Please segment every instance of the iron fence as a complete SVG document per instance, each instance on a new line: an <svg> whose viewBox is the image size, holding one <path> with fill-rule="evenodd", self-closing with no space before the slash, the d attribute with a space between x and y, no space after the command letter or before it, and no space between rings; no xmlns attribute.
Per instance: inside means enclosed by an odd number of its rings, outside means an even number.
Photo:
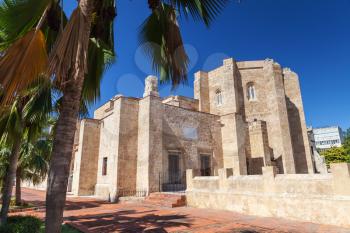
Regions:
<svg viewBox="0 0 350 233"><path fill-rule="evenodd" d="M119 189L117 193L118 197L143 197L147 196L147 191L145 190L131 190L121 189L120 191Z"/></svg>
<svg viewBox="0 0 350 233"><path fill-rule="evenodd" d="M186 177L185 172L162 172L164 173L159 173L159 191L162 192L185 192L186 188Z"/></svg>

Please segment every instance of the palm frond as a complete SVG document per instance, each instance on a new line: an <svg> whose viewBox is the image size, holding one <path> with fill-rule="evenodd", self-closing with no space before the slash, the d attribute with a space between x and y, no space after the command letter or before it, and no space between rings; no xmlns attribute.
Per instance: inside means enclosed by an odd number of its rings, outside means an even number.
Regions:
<svg viewBox="0 0 350 233"><path fill-rule="evenodd" d="M49 60L49 65L48 72L50 76L55 74L56 80L57 85L64 85L68 78L72 77L71 73L74 73L79 70L84 70L85 74L87 73L87 59L86 59L89 41L85 32L85 28L90 22L87 21L89 20L83 13L79 6L72 14L70 19L67 24L64 30L61 34L57 40L56 44L51 52Z"/></svg>
<svg viewBox="0 0 350 233"><path fill-rule="evenodd" d="M231 0L164 0L162 1L174 7L178 10L180 14L183 14L186 18L190 15L196 20L200 20L204 22L206 26L209 26L210 24L217 16L226 6L230 1Z"/></svg>
<svg viewBox="0 0 350 233"><path fill-rule="evenodd" d="M104 73L115 61L114 41L113 22L116 15L115 2L114 0L101 0L99 1L94 1L93 12L93 18L91 28L90 38L88 52L88 72L84 80L82 95L83 102L81 105L81 115L83 115L84 105L87 107L91 104L95 103L100 97L100 85Z"/></svg>
<svg viewBox="0 0 350 233"><path fill-rule="evenodd" d="M47 65L47 57L45 39L44 34L39 30L31 30L24 36L18 40L8 48L0 59L0 83L4 88L3 102L8 102L14 98L18 92L28 86L42 74L46 71Z"/></svg>
<svg viewBox="0 0 350 233"><path fill-rule="evenodd" d="M4 0L0 2L0 30L2 37L3 41L0 45L0 51L8 47L8 45L12 43L18 39L22 37L30 30L35 26L45 10L48 5L50 4L51 0Z"/></svg>
<svg viewBox="0 0 350 233"><path fill-rule="evenodd" d="M54 1L51 5L47 13L47 16L45 21L43 24L42 28L44 35L45 33L47 49L49 55L52 48L53 49L55 43L60 32L62 27L64 28L67 23L67 17L65 13L63 12L59 3L61 1Z"/></svg>
<svg viewBox="0 0 350 233"><path fill-rule="evenodd" d="M100 86L104 72L110 65L114 63L115 59L115 54L114 56L113 48L111 48L101 40L95 38L91 38L90 40L88 54L88 73L84 81L82 95L82 99L85 101L87 105L95 103L95 101L99 99L100 95Z"/></svg>
<svg viewBox="0 0 350 233"><path fill-rule="evenodd" d="M23 131L22 130L22 124L21 107L18 99L16 99L11 106L7 106L7 108L0 117L0 135L1 143L9 144L13 143L14 140L18 140L19 137L21 137Z"/></svg>
<svg viewBox="0 0 350 233"><path fill-rule="evenodd" d="M93 12L93 18L91 28L91 33L90 37L101 41L114 52L114 33L113 28L114 30L113 23L115 16L116 18L116 13L115 0L100 0L98 1L94 1Z"/></svg>
<svg viewBox="0 0 350 233"><path fill-rule="evenodd" d="M47 122L52 111L52 99L51 88L52 86L50 80L47 79L43 77L39 79L28 88L23 95L22 99L26 97L29 99L24 106L23 111L23 117L25 122L30 125L37 124L43 124Z"/></svg>
<svg viewBox="0 0 350 233"><path fill-rule="evenodd" d="M157 9L153 10L152 14L148 17L142 25L140 33L139 40L144 49L145 54L152 60L153 67L160 75L161 82L171 82L174 88L181 83L187 83L187 70L189 62L189 59L184 48L183 43L176 16L176 10L171 6L166 4L162 4Z"/></svg>

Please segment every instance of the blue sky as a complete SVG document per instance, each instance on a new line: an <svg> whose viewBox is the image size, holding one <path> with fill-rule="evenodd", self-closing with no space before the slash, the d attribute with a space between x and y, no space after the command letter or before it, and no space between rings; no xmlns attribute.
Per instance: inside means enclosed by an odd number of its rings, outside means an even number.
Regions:
<svg viewBox="0 0 350 233"><path fill-rule="evenodd" d="M160 87L161 96L176 94L193 97L193 73L199 70L209 70L220 65L223 58L232 57L238 60L255 60L271 58L285 67L289 67L299 74L307 124L316 127L328 125L340 125L344 130L350 126L350 0L240 0L233 0L208 30L201 22L179 20L184 41L191 60L188 86L181 86L172 94L168 85ZM117 61L105 74L102 84L102 95L100 101L90 108L90 112L115 95L120 94L127 96L141 97L143 92L143 81L146 76L154 73L145 57L138 50L139 45L137 38L140 25L149 14L146 0L117 0L118 15L115 24L116 51L118 56ZM68 0L64 8L69 13L76 6Z"/></svg>

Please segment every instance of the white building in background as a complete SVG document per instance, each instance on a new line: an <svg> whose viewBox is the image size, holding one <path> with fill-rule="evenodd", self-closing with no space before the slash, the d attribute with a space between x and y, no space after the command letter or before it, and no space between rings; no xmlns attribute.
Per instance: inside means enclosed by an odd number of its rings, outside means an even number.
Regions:
<svg viewBox="0 0 350 233"><path fill-rule="evenodd" d="M314 166L314 172L324 174L328 172L326 164L325 158L318 153L316 146L315 138L314 134L313 129L312 127L308 127L307 130L310 145L310 149Z"/></svg>
<svg viewBox="0 0 350 233"><path fill-rule="evenodd" d="M316 148L321 151L324 150L334 147L340 147L342 144L344 139L342 129L338 126L329 126L331 127L313 128L314 139L315 141Z"/></svg>

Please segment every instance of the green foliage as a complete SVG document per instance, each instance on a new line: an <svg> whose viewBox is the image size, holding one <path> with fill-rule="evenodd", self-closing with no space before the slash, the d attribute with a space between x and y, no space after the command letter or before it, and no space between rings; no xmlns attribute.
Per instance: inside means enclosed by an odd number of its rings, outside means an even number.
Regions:
<svg viewBox="0 0 350 233"><path fill-rule="evenodd" d="M29 216L12 216L14 217L9 217L7 222L5 225L1 225L0 228L0 232L3 233L36 233L40 232L40 229L43 224L41 220L35 217Z"/></svg>
<svg viewBox="0 0 350 233"><path fill-rule="evenodd" d="M345 136L343 146L347 154L350 154L350 128L346 130Z"/></svg>
<svg viewBox="0 0 350 233"><path fill-rule="evenodd" d="M113 64L115 60L114 48L99 39L94 38L90 38L88 56L88 73L84 79L83 90L82 94L84 103L82 103L81 112L84 112L84 106L88 106L89 104L93 104L100 96L100 84L105 70L109 68L111 64Z"/></svg>
<svg viewBox="0 0 350 233"><path fill-rule="evenodd" d="M81 232L73 228L68 225L63 225L62 228L62 233L79 233Z"/></svg>
<svg viewBox="0 0 350 233"><path fill-rule="evenodd" d="M184 48L181 33L177 22L176 11L172 6L165 4L160 4L162 5L153 10L151 15L145 20L141 27L139 38L140 43L146 55L152 62L153 69L160 74L160 78L161 82L171 82L174 87L182 83L186 83L187 79L187 70L189 63L189 59Z"/></svg>
<svg viewBox="0 0 350 233"><path fill-rule="evenodd" d="M196 0L165 0L162 2L165 2L171 5L187 18L189 14L190 15L196 20L201 20L206 24L204 25L209 26L211 22L215 19L222 10L230 1L228 0L200 0L202 1Z"/></svg>
<svg viewBox="0 0 350 233"><path fill-rule="evenodd" d="M19 160L17 165L21 180L25 180L30 181L34 184L38 184L42 182L45 178L48 172L49 166L49 162L51 154L52 148L52 137L46 132L47 128L45 128L39 135L38 139L34 141L23 140L21 147ZM8 146L3 143L0 147L0 186L6 174L7 169L9 164L9 159L11 152Z"/></svg>
<svg viewBox="0 0 350 233"><path fill-rule="evenodd" d="M4 0L0 2L0 32L2 43L0 40L0 51L6 48L17 39L21 37L34 27L39 20L48 4L52 1L48 0Z"/></svg>
<svg viewBox="0 0 350 233"><path fill-rule="evenodd" d="M7 224L3 225L0 226L0 233L44 233L45 231L44 225L42 221L39 219L35 217L29 216L13 216L8 218L8 220ZM77 230L65 224L66 225L62 225L62 229L61 232L64 233L79 233L81 232Z"/></svg>
<svg viewBox="0 0 350 233"><path fill-rule="evenodd" d="M328 165L331 163L340 163L345 162L350 163L350 154L346 153L346 151L344 147L334 147L322 152L321 155L325 157L326 163Z"/></svg>
<svg viewBox="0 0 350 233"><path fill-rule="evenodd" d="M180 84L187 83L187 75L189 63L189 59L184 47L178 21L178 16L184 16L188 19L190 15L195 20L201 20L207 26L209 26L216 16L222 11L229 1L230 0L200 0L160 0L158 1L148 1L149 7L152 11L151 15L145 20L141 26L139 40L147 57L152 61L153 69L159 74L161 82L171 82L173 88L177 87Z"/></svg>
<svg viewBox="0 0 350 233"><path fill-rule="evenodd" d="M44 79L38 80L19 95L12 104L3 109L0 119L0 140L8 145L11 145L13 141L21 137L25 138L28 140L35 140L42 129L46 127L52 108L51 86L49 81Z"/></svg>

